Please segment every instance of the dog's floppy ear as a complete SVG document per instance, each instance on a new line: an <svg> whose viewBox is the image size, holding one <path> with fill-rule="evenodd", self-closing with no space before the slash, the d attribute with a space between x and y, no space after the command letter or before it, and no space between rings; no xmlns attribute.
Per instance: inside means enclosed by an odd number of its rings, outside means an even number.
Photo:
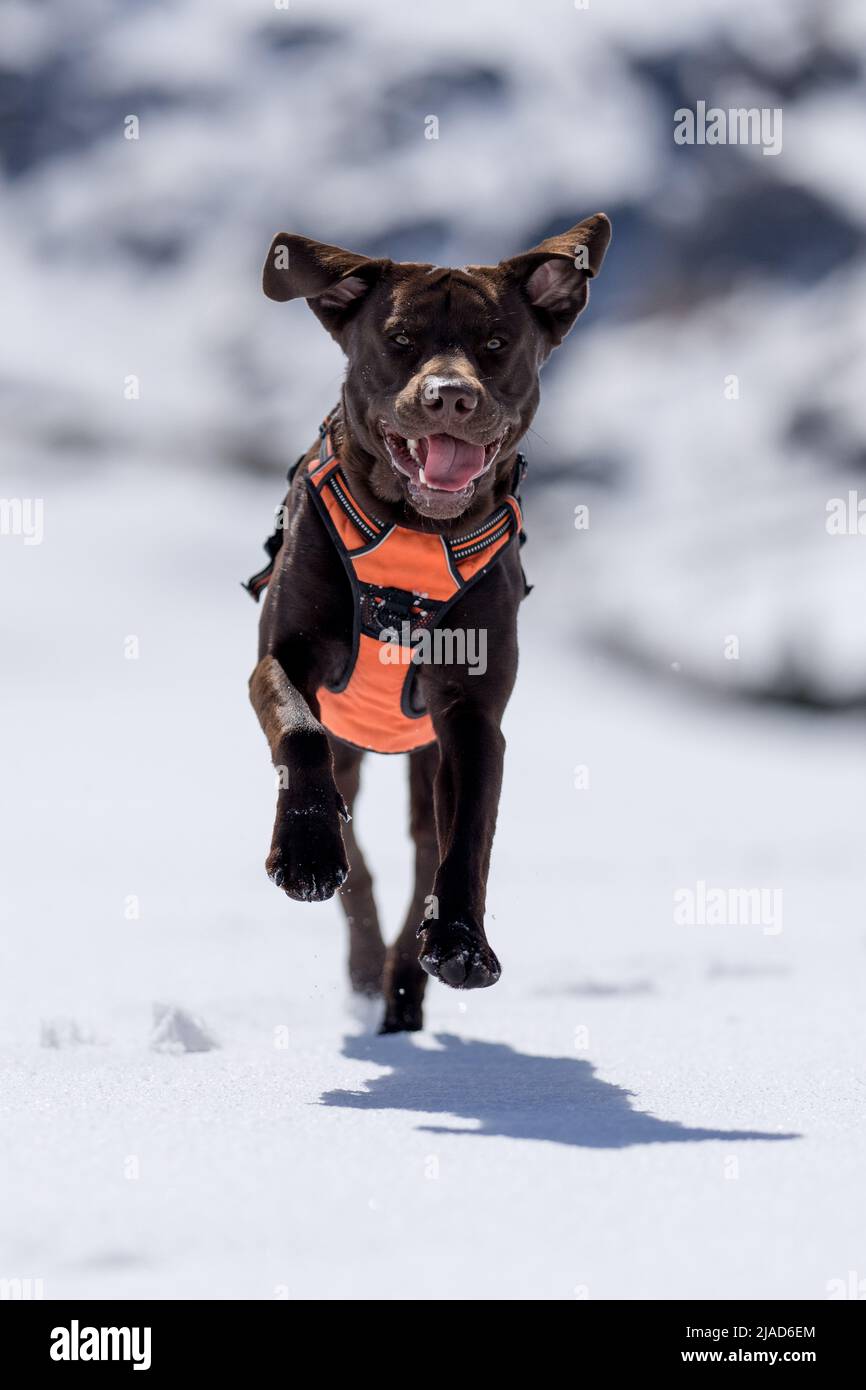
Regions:
<svg viewBox="0 0 866 1390"><path fill-rule="evenodd" d="M588 280L598 274L611 237L611 223L603 213L598 213L577 224L565 233L549 238L530 250L500 263L499 269L520 285L553 346L557 346L572 327L577 316L585 306L588 298Z"/></svg>
<svg viewBox="0 0 866 1390"><path fill-rule="evenodd" d="M336 336L347 319L388 265L387 260L376 260L301 236L280 232L274 239L268 252L263 271L263 290L268 297L281 302L297 298L305 298L329 332Z"/></svg>

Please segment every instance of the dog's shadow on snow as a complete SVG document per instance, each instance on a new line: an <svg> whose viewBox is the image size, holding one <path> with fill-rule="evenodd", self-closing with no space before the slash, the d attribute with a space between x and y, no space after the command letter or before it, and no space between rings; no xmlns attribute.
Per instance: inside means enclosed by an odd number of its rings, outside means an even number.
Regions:
<svg viewBox="0 0 866 1390"><path fill-rule="evenodd" d="M371 1111L399 1110L460 1118L475 1122L474 1127L429 1123L418 1128L429 1133L489 1135L541 1141L594 1149L618 1149L640 1144L759 1140L776 1141L801 1137L794 1133L692 1128L675 1121L663 1120L633 1108L631 1092L599 1078L588 1060L524 1054L505 1044L467 1039L448 1034L436 1034L437 1050L416 1046L409 1035L347 1037L343 1050L345 1057L390 1068L386 1074L370 1079L364 1091L332 1090L322 1094L321 1105Z"/></svg>

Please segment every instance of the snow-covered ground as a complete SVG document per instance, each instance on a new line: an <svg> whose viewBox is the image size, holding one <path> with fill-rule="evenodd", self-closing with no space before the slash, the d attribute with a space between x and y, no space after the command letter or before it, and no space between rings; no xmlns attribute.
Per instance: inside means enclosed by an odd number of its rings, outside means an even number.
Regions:
<svg viewBox="0 0 866 1390"><path fill-rule="evenodd" d="M822 1296L866 1279L863 863L866 537L827 534L827 502L862 498L866 437L866 206L863 189L866 11L859 1L726 0L513 5L443 0L436 10L342 0L251 6L244 0L80 0L76 7L9 2L4 9L0 87L2 499L44 499L44 540L28 546L7 507L0 528L0 649L4 666L0 913L0 1279L42 1279L47 1296L446 1297ZM509 757L490 891L490 933L505 970L495 990L465 996L431 986L425 1035L379 1039L347 1011L339 907L291 905L264 877L275 788L264 741L245 699L258 615L237 582L259 567L284 469L334 401L343 364L303 307L269 305L258 291L259 264L281 226L374 253L457 265L507 255L602 207L613 217L614 241L585 318L547 373L531 454L523 668L507 722ZM359 816L390 932L401 919L410 878L402 765L371 761ZM673 112L699 102L783 110L783 152L674 144ZM674 896L703 885L730 893L765 890L765 920L749 926L677 925Z"/></svg>
<svg viewBox="0 0 866 1390"><path fill-rule="evenodd" d="M864 1231L863 790L866 760L860 721L750 708L645 681L570 639L571 515L557 548L542 530L525 555L535 590L523 612L521 677L507 717L507 773L490 889L490 934L504 965L497 988L465 996L431 984L425 1035L378 1038L347 1011L339 907L291 905L264 877L274 789L264 741L245 699L257 613L236 582L254 570L280 485L156 462L99 469L45 458L3 481L6 494L45 497L44 543L4 535L0 544L3 594L4 711L2 928L0 1277L43 1279L46 1297L447 1298L827 1297L828 1281L866 1275ZM388 929L395 930L410 883L402 761L371 760L357 824L374 866ZM764 926L676 925L674 893L699 884L783 891ZM152 1049L153 1006L170 1004L199 1017L219 1047L193 1052Z"/></svg>

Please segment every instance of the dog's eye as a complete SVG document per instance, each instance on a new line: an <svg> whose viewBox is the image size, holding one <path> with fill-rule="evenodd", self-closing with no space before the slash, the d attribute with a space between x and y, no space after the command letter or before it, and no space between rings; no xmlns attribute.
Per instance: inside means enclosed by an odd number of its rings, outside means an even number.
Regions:
<svg viewBox="0 0 866 1390"><path fill-rule="evenodd" d="M503 347L503 343L501 339L497 337L492 337L485 343L485 349L488 351L495 352L499 350Z"/></svg>
<svg viewBox="0 0 866 1390"><path fill-rule="evenodd" d="M411 339L404 333L399 333L391 335L391 341L397 345L403 347L407 347L411 345Z"/></svg>

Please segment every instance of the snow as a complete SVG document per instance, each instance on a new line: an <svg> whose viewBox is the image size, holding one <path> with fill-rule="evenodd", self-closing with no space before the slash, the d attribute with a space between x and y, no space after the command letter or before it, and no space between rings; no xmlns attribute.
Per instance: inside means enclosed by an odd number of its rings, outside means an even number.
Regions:
<svg viewBox="0 0 866 1390"><path fill-rule="evenodd" d="M524 554L535 589L523 611L521 676L507 716L508 764L489 894L489 931L504 968L496 988L466 995L431 983L424 1035L380 1038L358 1026L346 1004L344 927L336 904L292 904L264 876L274 790L266 746L245 697L258 614L236 582L254 566L279 482L117 462L95 476L34 457L7 489L46 497L44 544L2 538L3 591L16 594L16 617L4 616L4 728L15 731L4 765L2 928L3 1276L43 1278L47 1297L448 1298L826 1297L828 1282L862 1266L864 1132L860 814L866 755L854 717L823 718L696 699L688 686L649 684L592 648L562 642L564 594L542 533ZM372 861L388 930L395 932L410 887L402 759L371 759L356 824ZM701 882L784 891L784 928L674 926L674 892ZM202 1021L219 1050L163 1054L150 1049L153 1005L162 999ZM44 1047L43 1022L67 1019L66 1037L99 1037L99 1045ZM575 767L588 768L589 788L575 789Z"/></svg>
<svg viewBox="0 0 866 1390"><path fill-rule="evenodd" d="M149 1045L155 1050L177 1054L209 1051L219 1046L202 1019L175 1005L156 1003L153 1008L153 1027Z"/></svg>
<svg viewBox="0 0 866 1390"><path fill-rule="evenodd" d="M0 534L4 754L0 904L0 1277L44 1280L47 1297L820 1297L863 1266L863 825L866 539L827 531L827 502L863 495L866 212L863 193L866 8L856 0L825 7L729 0L510 5L480 0L426 10L341 0L294 0L287 12L235 0L31 7L15 0L4 12L0 216L4 328L0 349L5 498L44 504L44 538ZM369 1010L346 997L345 932L338 906L291 904L264 875L276 786L246 691L258 613L239 585L259 566L286 470L336 399L343 362L302 304L274 306L259 293L260 266L275 231L289 229L372 254L453 264L495 260L602 208L613 216L613 245L583 321L545 375L542 408L527 443L528 598L490 892L490 934L504 971L495 989L465 995L431 984L424 1035L378 1039ZM358 816L389 933L395 933L411 884L403 764L370 760ZM697 103L783 108L783 152L673 145L674 109ZM675 904L702 886L781 902L781 924L676 926ZM123 138L126 115L140 117L140 140Z"/></svg>
<svg viewBox="0 0 866 1390"><path fill-rule="evenodd" d="M820 16L785 0L591 4L585 11L561 0L538 0L532 11L484 0L458 6L459 63L447 5L432 25L425 10L368 3L362 24L349 0L259 8L234 0L178 0L172 6L81 0L74 15L11 5L5 55L9 110L0 216L6 332L0 344L0 384L12 448L97 457L183 460L277 472L289 440L303 438L334 401L342 367L337 349L298 306L271 305L259 292L260 267L273 234L282 227L374 253L456 264L499 258L602 208L614 218L613 246L579 332L588 347L577 371L552 363L534 439L537 471L570 468L577 453L598 476L619 544L599 545L584 578L593 585L592 612L629 660L663 671L677 658L689 679L727 691L777 694L793 684L830 706L865 698L864 547L827 538L826 503L859 485L866 449L862 383L866 294L866 210L859 178L866 142L862 97L866 27L854 0ZM700 100L723 107L755 103L784 111L783 152L766 160L757 148L676 147L673 111ZM720 663L717 642L731 632L741 636L743 660ZM139 117L139 140L124 138L127 115ZM424 138L429 114L440 120L439 140ZM722 395L732 375L739 380L736 400ZM713 620L695 623L697 601Z"/></svg>

